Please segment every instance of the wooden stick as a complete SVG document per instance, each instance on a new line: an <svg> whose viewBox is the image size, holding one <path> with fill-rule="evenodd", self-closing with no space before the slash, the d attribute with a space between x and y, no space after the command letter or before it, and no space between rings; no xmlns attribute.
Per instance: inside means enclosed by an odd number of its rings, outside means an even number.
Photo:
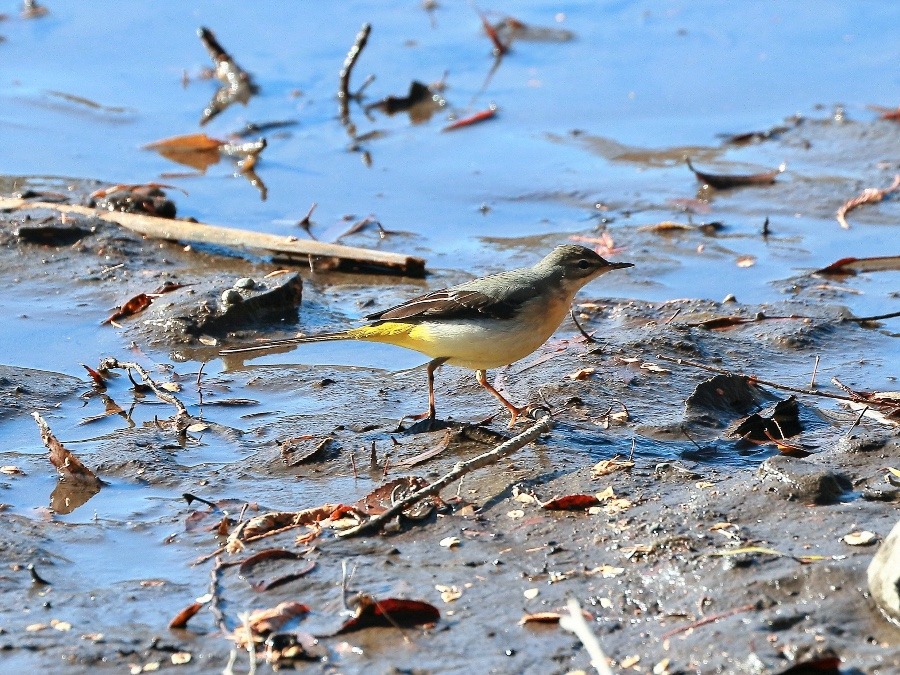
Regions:
<svg viewBox="0 0 900 675"><path fill-rule="evenodd" d="M246 230L124 212L109 212L73 204L59 204L0 197L0 210L33 209L45 209L97 218L120 226L148 237L167 240L205 243L238 248L253 248L293 257L333 258L348 263L414 277L423 277L425 273L425 259L407 255L321 242Z"/></svg>
<svg viewBox="0 0 900 675"><path fill-rule="evenodd" d="M452 471L428 486L410 494L394 504L386 511L363 522L352 528L338 532L338 537L350 537L379 527L428 496L439 494L442 489L473 471L496 462L531 442L543 433L549 430L552 424L552 417L548 414L521 433L507 440L490 451L464 462L457 462Z"/></svg>

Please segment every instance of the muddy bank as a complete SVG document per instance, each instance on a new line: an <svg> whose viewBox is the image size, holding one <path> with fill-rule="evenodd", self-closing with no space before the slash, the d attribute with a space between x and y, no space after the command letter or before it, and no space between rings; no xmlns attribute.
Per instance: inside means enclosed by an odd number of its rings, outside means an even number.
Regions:
<svg viewBox="0 0 900 675"><path fill-rule="evenodd" d="M424 405L424 371L308 366L237 359L204 373L179 353L214 355L219 345L166 334L142 313L107 327L177 357L151 370L197 417L209 421L180 436L165 425L176 411L120 376L109 379L102 397L90 383L9 367L4 382L21 397L6 413L9 425L36 407L108 485L69 517L44 509L55 482L33 429L29 450L3 480L8 504L2 646L11 662L51 668L62 661L74 669L135 667L187 658L183 673L224 669L231 647L219 629L236 629L242 612L297 600L310 608L299 628L320 638L325 664L298 667L344 672L396 669L436 672L561 672L590 667L577 639L554 625L519 624L525 614L558 610L569 596L579 599L615 666L662 672L784 673L793 664L837 653L845 673L889 673L898 668L896 633L867 598L865 571L875 546L850 546L842 537L863 530L884 537L894 524L900 491L885 477L900 444L895 426L878 423L838 400L800 395L797 418L801 433L784 439L782 452L772 442L750 443L727 435L732 424L789 396L773 387L713 379L726 377L657 357L681 358L795 387L809 388L796 364L822 362L820 378L836 375L848 386L864 388L858 363L890 348L891 334L882 326L847 322L848 309L800 300L763 306L690 300L653 303L599 297L579 303L577 315L590 341L568 323L537 355L499 373L501 385L515 401L544 402L553 412L553 431L492 468L475 472L446 493L449 509L384 535L339 540L329 527L314 538L306 528L262 540L223 560L238 560L263 549L284 548L315 564L298 579L257 592L231 568L216 572L219 613L205 609L180 630L165 628L179 610L210 590L212 561L190 565L225 542L213 529L222 519L353 502L387 480L410 473L431 480L509 436L505 418L467 372L445 367L437 376L438 415L453 425L494 418L474 431L404 431L396 421ZM162 246L88 224L90 235L64 248L6 238L4 264L77 281L62 290L102 321L117 299L167 280L211 288L227 279L266 278L271 263L225 259L170 244ZM376 628L330 637L343 621L341 583L346 563L348 592L425 600L439 609L442 618L430 629ZM570 494L602 494L593 512L547 512L539 503ZM596 477L591 467L615 455L634 464ZM217 510L183 502L183 492L221 503ZM276 560L265 573L274 578L291 572ZM364 303L366 292L351 280L346 291ZM242 341L261 327L257 321L240 328ZM263 331L288 331L280 316ZM303 301L315 306L319 289L315 283Z"/></svg>

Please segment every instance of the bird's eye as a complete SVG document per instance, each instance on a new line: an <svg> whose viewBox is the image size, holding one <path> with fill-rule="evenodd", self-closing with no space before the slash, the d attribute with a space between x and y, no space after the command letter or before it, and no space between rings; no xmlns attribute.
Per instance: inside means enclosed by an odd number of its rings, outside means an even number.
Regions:
<svg viewBox="0 0 900 675"><path fill-rule="evenodd" d="M589 261L585 259L582 259L578 261L577 265L580 269L585 270L589 268L591 266Z"/></svg>

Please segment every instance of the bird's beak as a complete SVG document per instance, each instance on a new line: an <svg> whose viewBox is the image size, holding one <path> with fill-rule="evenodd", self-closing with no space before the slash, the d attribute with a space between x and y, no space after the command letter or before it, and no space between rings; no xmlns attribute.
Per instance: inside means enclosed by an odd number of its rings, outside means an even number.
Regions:
<svg viewBox="0 0 900 675"><path fill-rule="evenodd" d="M608 262L608 266L612 269L620 269L633 267L634 265L633 263L623 262Z"/></svg>

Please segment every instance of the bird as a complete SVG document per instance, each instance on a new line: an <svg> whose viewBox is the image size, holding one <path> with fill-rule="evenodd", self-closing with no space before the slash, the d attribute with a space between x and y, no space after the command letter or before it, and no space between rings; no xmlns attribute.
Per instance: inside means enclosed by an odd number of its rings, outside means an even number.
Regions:
<svg viewBox="0 0 900 675"><path fill-rule="evenodd" d="M222 350L220 354L248 353L310 342L338 340L354 340L385 343L417 351L431 358L426 367L428 391L428 411L411 418L435 420L434 372L437 368L445 364L473 370L478 383L498 400L511 413L510 428L528 408L514 405L487 381L487 370L511 364L538 349L558 328L568 313L577 292L590 281L612 270L633 267L633 263L607 261L592 249L579 245L566 244L558 246L533 266L504 271L424 294L397 305L364 316L367 325L336 332L278 340L256 345Z"/></svg>

